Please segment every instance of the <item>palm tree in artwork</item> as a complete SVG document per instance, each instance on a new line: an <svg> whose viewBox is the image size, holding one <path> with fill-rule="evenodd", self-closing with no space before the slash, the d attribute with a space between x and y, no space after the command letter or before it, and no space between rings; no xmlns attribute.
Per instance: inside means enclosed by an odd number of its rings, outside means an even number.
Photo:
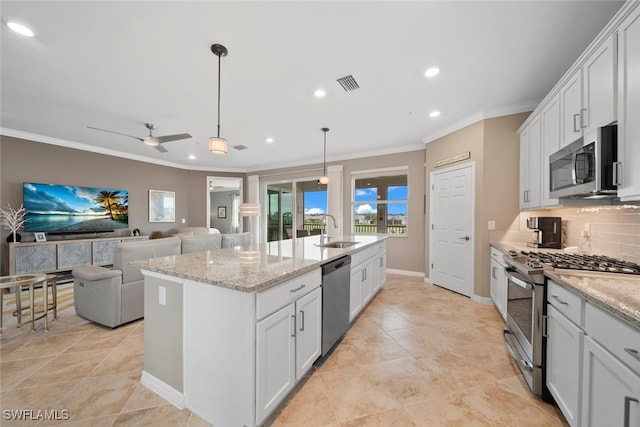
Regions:
<svg viewBox="0 0 640 427"><path fill-rule="evenodd" d="M113 220L115 219L113 209L113 205L117 206L120 202L122 196L120 196L118 191L113 192L109 191L102 191L93 199L97 204L102 205L103 209L109 211L110 218Z"/></svg>

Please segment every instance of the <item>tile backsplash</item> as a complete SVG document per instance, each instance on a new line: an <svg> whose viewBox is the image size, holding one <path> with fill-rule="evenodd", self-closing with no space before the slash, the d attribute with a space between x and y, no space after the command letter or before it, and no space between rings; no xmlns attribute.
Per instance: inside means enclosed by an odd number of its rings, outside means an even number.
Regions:
<svg viewBox="0 0 640 427"><path fill-rule="evenodd" d="M558 208L540 211L522 211L508 230L491 235L491 240L499 240L507 242L519 242L523 243L531 239L532 233L526 228L526 219L531 216L557 216L562 217L563 231L563 247L576 246L583 253L605 255L614 257L633 262L640 263L640 205L613 205L605 206ZM582 235L587 228L589 232L589 237Z"/></svg>

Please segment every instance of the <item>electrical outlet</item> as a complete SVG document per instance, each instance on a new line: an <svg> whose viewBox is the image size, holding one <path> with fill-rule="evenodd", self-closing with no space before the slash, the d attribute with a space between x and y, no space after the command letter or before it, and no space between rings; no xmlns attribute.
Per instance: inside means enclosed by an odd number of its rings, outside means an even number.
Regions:
<svg viewBox="0 0 640 427"><path fill-rule="evenodd" d="M492 220L490 221L488 221L488 230L495 230L496 228L496 222Z"/></svg>
<svg viewBox="0 0 640 427"><path fill-rule="evenodd" d="M162 286L160 286L159 289L159 304L162 305L166 305L166 287Z"/></svg>
<svg viewBox="0 0 640 427"><path fill-rule="evenodd" d="M184 218L182 218L181 221L182 224L186 224L186 219Z"/></svg>

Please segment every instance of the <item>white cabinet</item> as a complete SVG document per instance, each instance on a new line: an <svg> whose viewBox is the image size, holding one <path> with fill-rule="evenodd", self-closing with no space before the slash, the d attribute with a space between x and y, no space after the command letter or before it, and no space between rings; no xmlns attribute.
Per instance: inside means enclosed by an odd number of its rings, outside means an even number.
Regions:
<svg viewBox="0 0 640 427"><path fill-rule="evenodd" d="M541 178L541 124L540 117L536 115L530 122L527 128L521 132L520 137L520 209L532 209L541 207L541 187L542 183Z"/></svg>
<svg viewBox="0 0 640 427"><path fill-rule="evenodd" d="M321 289L317 289L258 322L256 326L256 392L257 406L256 418L259 424L277 407L306 372L310 369L321 353L322 302Z"/></svg>
<svg viewBox="0 0 640 427"><path fill-rule="evenodd" d="M618 195L622 201L629 201L640 200L640 140L640 7L636 7L631 13L620 25L618 29L618 159L621 165L620 178L621 183L618 187Z"/></svg>
<svg viewBox="0 0 640 427"><path fill-rule="evenodd" d="M507 277L505 271L506 266L502 260L503 254L497 249L491 247L490 291L491 297L495 305L502 317L506 320L507 288Z"/></svg>
<svg viewBox="0 0 640 427"><path fill-rule="evenodd" d="M295 384L295 316L294 305L290 304L256 324L256 393L257 405L256 420L262 420L275 409Z"/></svg>
<svg viewBox="0 0 640 427"><path fill-rule="evenodd" d="M617 78L616 71L617 64L616 37L615 33L609 36L589 57L583 67L583 107L581 111L581 127L587 131L610 124L616 120L616 82Z"/></svg>
<svg viewBox="0 0 640 427"><path fill-rule="evenodd" d="M322 322L322 297L321 288L317 289L296 301L295 307L296 323L296 329L295 333L296 347L295 355L296 359L296 380L302 378L305 373L309 371L313 364L321 356Z"/></svg>
<svg viewBox="0 0 640 427"><path fill-rule="evenodd" d="M552 305L548 305L547 312L547 339L546 382L548 388L568 422L573 427L580 426L580 402L581 384L580 380L582 372L581 367L584 331L572 322Z"/></svg>
<svg viewBox="0 0 640 427"><path fill-rule="evenodd" d="M318 270L258 294L256 298L256 310L258 319L276 309L278 310L256 323L256 421L259 425L282 401L318 358L321 354L322 312L322 292L320 286L321 278Z"/></svg>
<svg viewBox="0 0 640 427"><path fill-rule="evenodd" d="M586 336L584 344L584 363L582 425L588 427L613 426L636 427L640 425L640 376L636 374L590 337Z"/></svg>
<svg viewBox="0 0 640 427"><path fill-rule="evenodd" d="M542 175L541 198L543 207L550 207L559 205L559 199L550 199L550 172L549 157L560 149L560 100L559 95L555 95L543 108L541 113L542 129L542 148L541 165Z"/></svg>
<svg viewBox="0 0 640 427"><path fill-rule="evenodd" d="M598 127L607 125L616 120L616 42L615 34L612 34L588 56L583 66L574 73L560 89L560 99L562 134L561 147L568 145L583 136L585 132Z"/></svg>
<svg viewBox="0 0 640 427"><path fill-rule="evenodd" d="M381 287L386 277L386 242L382 241L371 247L365 248L351 255L352 259L351 267L350 286L350 322L352 322L372 297Z"/></svg>
<svg viewBox="0 0 640 427"><path fill-rule="evenodd" d="M559 94L560 98L561 118L561 132L562 130L561 146L563 147L577 140L582 136L582 128L580 122L580 115L582 107L582 70L578 69L571 77L561 88Z"/></svg>

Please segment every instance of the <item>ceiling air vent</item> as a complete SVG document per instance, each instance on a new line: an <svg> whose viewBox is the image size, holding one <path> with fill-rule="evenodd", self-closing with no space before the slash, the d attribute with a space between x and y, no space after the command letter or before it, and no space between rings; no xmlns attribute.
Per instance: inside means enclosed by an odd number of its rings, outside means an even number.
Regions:
<svg viewBox="0 0 640 427"><path fill-rule="evenodd" d="M249 148L248 147L244 145L235 145L237 146L233 146L233 148L239 151L245 150Z"/></svg>
<svg viewBox="0 0 640 427"><path fill-rule="evenodd" d="M337 79L337 82L341 85L343 89L347 92L353 91L359 89L360 87L352 75L350 75Z"/></svg>

